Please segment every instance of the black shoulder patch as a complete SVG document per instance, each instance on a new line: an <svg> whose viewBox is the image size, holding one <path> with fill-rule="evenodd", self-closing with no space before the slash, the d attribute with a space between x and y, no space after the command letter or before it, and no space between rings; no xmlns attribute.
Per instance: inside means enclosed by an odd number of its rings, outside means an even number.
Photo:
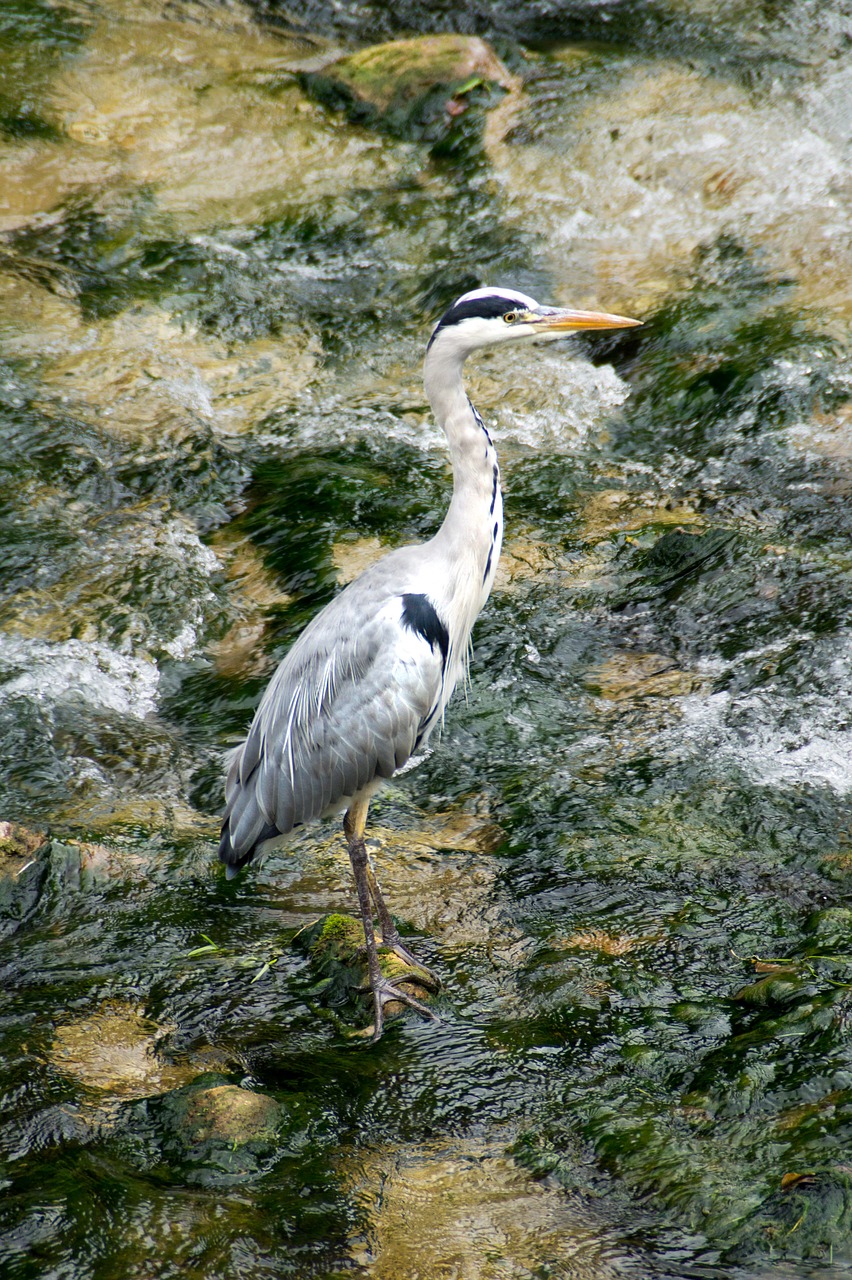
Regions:
<svg viewBox="0 0 852 1280"><path fill-rule="evenodd" d="M426 595L417 593L408 593L401 596L403 604L401 619L403 625L413 632L422 636L434 650L436 643L441 653L443 669L446 663L449 647L449 634L447 628Z"/></svg>

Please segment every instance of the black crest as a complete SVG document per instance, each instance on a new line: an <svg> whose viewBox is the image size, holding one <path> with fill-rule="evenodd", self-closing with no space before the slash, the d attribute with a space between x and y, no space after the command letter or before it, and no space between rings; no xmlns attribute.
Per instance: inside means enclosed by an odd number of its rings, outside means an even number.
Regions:
<svg viewBox="0 0 852 1280"><path fill-rule="evenodd" d="M511 311L526 309L530 301L522 296L516 296L510 291L495 290L491 292L482 292L481 296L473 297L465 296L455 302L442 316L433 333L430 343L440 331L466 320L475 318L488 319L498 318Z"/></svg>

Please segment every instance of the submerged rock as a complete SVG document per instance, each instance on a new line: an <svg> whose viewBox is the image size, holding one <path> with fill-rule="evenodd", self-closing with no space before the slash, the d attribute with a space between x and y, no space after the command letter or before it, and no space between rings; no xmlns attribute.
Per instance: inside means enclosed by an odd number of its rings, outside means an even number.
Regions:
<svg viewBox="0 0 852 1280"><path fill-rule="evenodd" d="M686 669L673 657L655 653L618 652L588 672L585 678L586 685L597 697L616 702L630 702L646 698L673 698L693 691L708 680L697 672Z"/></svg>
<svg viewBox="0 0 852 1280"><path fill-rule="evenodd" d="M452 1276L472 1280L496 1280L555 1274L591 1280L612 1280L623 1271L611 1254L606 1223L596 1219L588 1205L581 1207L555 1189L532 1179L496 1149L475 1140L449 1141L371 1150L358 1162L359 1176L354 1190L366 1209L366 1229L353 1258L376 1280L393 1280Z"/></svg>
<svg viewBox="0 0 852 1280"><path fill-rule="evenodd" d="M263 1175L283 1156L314 1155L327 1141L327 1120L316 1097L289 1089L280 1101L266 1093L237 1084L220 1070L209 1070L185 1086L158 1098L134 1105L134 1128L151 1134L161 1157L189 1183L206 1186L226 1186L249 1182ZM310 1176L297 1174L302 1194Z"/></svg>
<svg viewBox="0 0 852 1280"><path fill-rule="evenodd" d="M165 225L188 229L267 220L300 199L343 195L354 186L383 186L396 169L387 144L337 129L296 83L295 70L316 61L316 45L261 28L238 0L223 7L111 3L91 9L92 20L83 47L55 73L39 105L52 127L45 137L33 136L0 148L0 231L26 227L69 202L92 197L107 207L140 188L147 194L147 213L161 233ZM125 242L112 246L122 258Z"/></svg>
<svg viewBox="0 0 852 1280"><path fill-rule="evenodd" d="M534 224L546 243L557 290L577 305L606 297L608 307L640 316L682 285L694 249L736 229L743 240L762 246L772 270L798 280L798 300L830 309L848 326L850 305L842 287L849 274L850 221L844 153L845 144L822 126L825 104L842 86L815 69L799 94L756 95L732 76L706 74L694 66L659 57L631 54L617 57L570 46L550 53L553 60L526 89L530 102L522 130L513 130L492 156L511 215L522 228Z"/></svg>
<svg viewBox="0 0 852 1280"><path fill-rule="evenodd" d="M375 807L368 826L368 846L382 889L393 914L406 921L417 935L436 939L441 945L468 949L489 946L492 960L510 950L516 933L500 910L498 864L492 855L503 841L503 833L488 811L484 796L470 797L468 809L457 808L429 815L403 808L394 814ZM357 947L363 947L363 936L359 921L352 940ZM336 834L331 843L335 850L340 846ZM394 796L398 804L405 793ZM490 937L496 928L499 936Z"/></svg>
<svg viewBox="0 0 852 1280"><path fill-rule="evenodd" d="M145 1016L138 1007L117 1001L108 1001L94 1014L57 1026L48 1055L49 1063L64 1075L72 1077L88 1089L117 1098L138 1098L166 1092L180 1086L197 1074L197 1069L187 1064L176 1065L165 1061L159 1053L159 1043L168 1030Z"/></svg>
<svg viewBox="0 0 852 1280"><path fill-rule="evenodd" d="M603 489L590 494L583 507L581 535L584 541L593 543L607 538L620 531L639 533L646 528L656 526L694 524L701 518L688 502L667 500L665 495L652 492L638 493L615 489Z"/></svg>
<svg viewBox="0 0 852 1280"><path fill-rule="evenodd" d="M180 322L159 306L139 304L96 322L84 318L77 304L54 295L49 287L16 276L24 264L11 254L0 277L0 354L28 361L30 372L37 372L47 393L62 397L60 402L83 421L103 429L124 441L143 443L159 452L169 440L182 437L198 421L209 422L216 432L230 437L251 430L265 414L291 405L316 374L319 346L311 333L295 326L233 347L188 321Z"/></svg>
<svg viewBox="0 0 852 1280"><path fill-rule="evenodd" d="M355 539L350 538L336 542L331 549L332 560L340 583L345 585L357 577L389 551L376 537L364 537Z"/></svg>
<svg viewBox="0 0 852 1280"><path fill-rule="evenodd" d="M269 664L264 645L270 611L291 605L293 597L282 589L278 580L265 561L260 551L246 535L235 532L227 526L209 539L216 555L223 564L230 589L229 600L235 618L225 633L207 647L219 674L228 678L262 673Z"/></svg>
<svg viewBox="0 0 852 1280"><path fill-rule="evenodd" d="M779 1177L780 1188L767 1198L743 1223L740 1242L724 1256L730 1264L743 1264L769 1255L775 1259L844 1260L848 1259L848 1242L852 1233L852 1171L845 1165L817 1171L788 1171Z"/></svg>

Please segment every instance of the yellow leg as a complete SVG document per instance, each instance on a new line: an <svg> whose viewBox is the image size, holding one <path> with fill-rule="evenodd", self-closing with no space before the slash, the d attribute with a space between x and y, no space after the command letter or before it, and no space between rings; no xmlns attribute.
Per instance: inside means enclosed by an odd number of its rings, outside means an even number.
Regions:
<svg viewBox="0 0 852 1280"><path fill-rule="evenodd" d="M356 797L345 814L343 822L345 837L350 844L353 840L363 840L366 827L366 823L369 806L369 797Z"/></svg>

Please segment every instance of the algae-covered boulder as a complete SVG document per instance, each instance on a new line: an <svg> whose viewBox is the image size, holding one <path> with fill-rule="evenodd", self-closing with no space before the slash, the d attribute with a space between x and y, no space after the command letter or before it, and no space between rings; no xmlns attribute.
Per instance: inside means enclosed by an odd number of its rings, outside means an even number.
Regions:
<svg viewBox="0 0 852 1280"><path fill-rule="evenodd" d="M838 1260L838 1256L848 1261L848 1244L852 1230L852 1173L846 1165L815 1172L791 1171L781 1175L779 1188L762 1203L743 1223L741 1242L725 1255L728 1262L742 1264L765 1257L767 1252L776 1259Z"/></svg>
<svg viewBox="0 0 852 1280"><path fill-rule="evenodd" d="M189 1151L193 1152L219 1145L235 1148L252 1144L266 1146L277 1131L282 1119L281 1107L270 1097L226 1082L224 1077L206 1075L188 1086L170 1095L166 1108L173 1120L173 1135Z"/></svg>
<svg viewBox="0 0 852 1280"><path fill-rule="evenodd" d="M238 1086L222 1074L210 1072L198 1077L191 1083L146 1106L146 1118L155 1121L169 1163L189 1166L188 1181L219 1184L243 1180L260 1172L265 1163L275 1155L288 1127L288 1114L276 1100L265 1094Z"/></svg>
<svg viewBox="0 0 852 1280"><path fill-rule="evenodd" d="M333 912L300 931L294 940L295 945L307 956L319 979L313 992L331 1006L343 1004L354 996L371 1002L367 957L362 923L354 917ZM408 962L381 941L377 934L376 939L381 970L385 977L398 980L404 978L398 985L403 992L427 1004L436 991L436 983L427 970ZM402 1011L405 1006L402 1002L390 1001L385 1006L385 1013L392 1015Z"/></svg>
<svg viewBox="0 0 852 1280"><path fill-rule="evenodd" d="M350 120L381 127L398 136L434 141L443 137L474 100L486 105L493 104L494 90L501 99L504 92L517 93L520 85L484 40L461 35L445 34L393 41L375 45L338 60L321 70L302 75L303 87L328 106L345 111Z"/></svg>

